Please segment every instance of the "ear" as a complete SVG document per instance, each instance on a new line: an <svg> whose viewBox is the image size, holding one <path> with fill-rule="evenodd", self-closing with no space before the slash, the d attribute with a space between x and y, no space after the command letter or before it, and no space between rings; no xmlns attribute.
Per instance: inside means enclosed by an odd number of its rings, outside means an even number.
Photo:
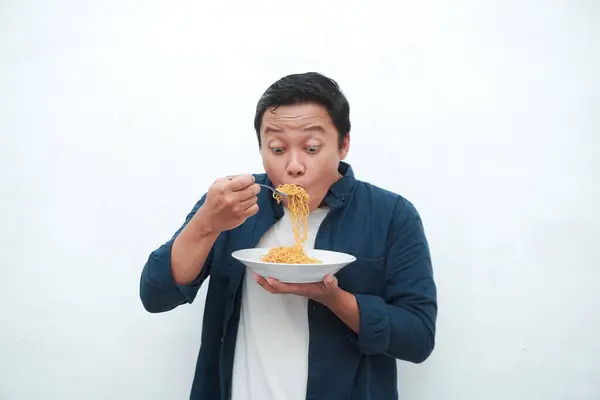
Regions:
<svg viewBox="0 0 600 400"><path fill-rule="evenodd" d="M345 137L344 137L340 151L340 160L344 160L346 157L349 151L350 147L350 135L349 131Z"/></svg>

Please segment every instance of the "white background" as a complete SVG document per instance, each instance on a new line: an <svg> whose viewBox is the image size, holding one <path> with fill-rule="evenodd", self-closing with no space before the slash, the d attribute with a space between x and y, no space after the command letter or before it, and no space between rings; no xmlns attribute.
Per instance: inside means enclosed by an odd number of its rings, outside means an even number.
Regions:
<svg viewBox="0 0 600 400"><path fill-rule="evenodd" d="M159 316L146 313L138 298L139 275L148 253L170 237L214 178L228 173L263 172L252 123L256 101L270 83L289 73L317 70L337 79L351 102L352 148L348 159L359 177L409 197L421 212L431 244L439 293L438 345L430 359L422 365L398 364L401 400L600 399L600 247L600 122L599 72L600 4L595 1L368 1L285 2L260 0L240 2L118 0L98 2L1 0L0 5L0 399L187 399L200 340L205 287L194 304Z"/></svg>

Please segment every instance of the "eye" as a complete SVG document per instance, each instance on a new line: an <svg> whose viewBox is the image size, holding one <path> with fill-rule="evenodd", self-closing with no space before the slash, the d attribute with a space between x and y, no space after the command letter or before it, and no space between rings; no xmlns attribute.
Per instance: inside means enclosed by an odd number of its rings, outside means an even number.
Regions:
<svg viewBox="0 0 600 400"><path fill-rule="evenodd" d="M307 146L306 149L307 152L310 153L314 154L318 152L319 148L319 146Z"/></svg>
<svg viewBox="0 0 600 400"><path fill-rule="evenodd" d="M285 150L281 147L270 147L271 151L275 154L282 154L284 151Z"/></svg>

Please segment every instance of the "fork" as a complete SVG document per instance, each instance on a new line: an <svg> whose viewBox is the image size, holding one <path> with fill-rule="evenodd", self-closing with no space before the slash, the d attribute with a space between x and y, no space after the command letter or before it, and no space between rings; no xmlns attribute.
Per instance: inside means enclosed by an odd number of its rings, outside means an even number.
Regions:
<svg viewBox="0 0 600 400"><path fill-rule="evenodd" d="M275 188L268 185L262 184L258 184L258 185L268 189L272 191L274 193L283 197L285 197L289 195L287 194L282 192L276 189Z"/></svg>
<svg viewBox="0 0 600 400"><path fill-rule="evenodd" d="M266 188L270 190L274 193L283 197L287 197L289 195L278 190L271 186L263 184L258 183L259 186ZM231 175L226 177L231 180L231 179L235 177L237 175Z"/></svg>

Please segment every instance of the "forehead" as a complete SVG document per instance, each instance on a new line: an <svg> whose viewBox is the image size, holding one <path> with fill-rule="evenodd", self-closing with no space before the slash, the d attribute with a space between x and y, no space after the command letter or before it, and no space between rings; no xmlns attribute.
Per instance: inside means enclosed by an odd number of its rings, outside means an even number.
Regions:
<svg viewBox="0 0 600 400"><path fill-rule="evenodd" d="M261 126L261 131L293 129L303 129L312 126L320 126L326 130L329 128L335 129L332 121L327 111L323 106L315 104L297 104L293 105L286 105L275 108L268 108L264 113Z"/></svg>

